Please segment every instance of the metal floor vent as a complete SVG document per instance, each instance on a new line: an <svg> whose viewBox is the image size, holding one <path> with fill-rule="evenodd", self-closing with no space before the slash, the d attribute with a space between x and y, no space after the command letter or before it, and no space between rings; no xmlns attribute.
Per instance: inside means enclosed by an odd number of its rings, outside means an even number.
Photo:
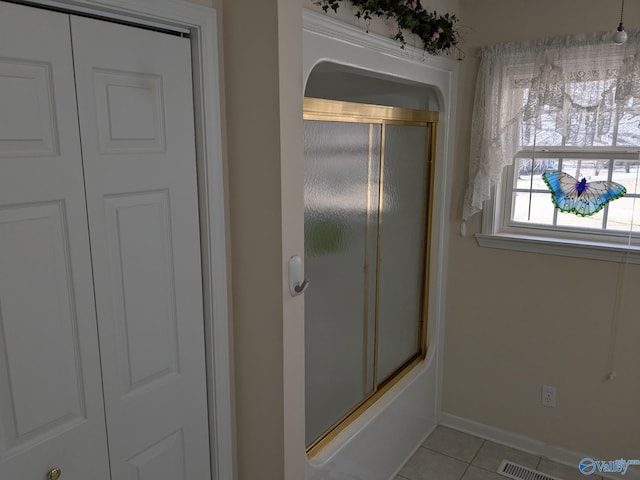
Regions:
<svg viewBox="0 0 640 480"><path fill-rule="evenodd" d="M503 460L498 469L497 473L506 477L517 480L563 480L558 477L553 476L527 467L516 464L507 460Z"/></svg>

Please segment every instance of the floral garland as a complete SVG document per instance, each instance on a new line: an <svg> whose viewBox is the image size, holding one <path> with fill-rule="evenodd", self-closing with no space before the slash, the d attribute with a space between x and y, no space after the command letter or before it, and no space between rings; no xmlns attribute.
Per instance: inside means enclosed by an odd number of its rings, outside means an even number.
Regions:
<svg viewBox="0 0 640 480"><path fill-rule="evenodd" d="M355 16L369 22L373 15L394 19L397 23L399 29L393 39L400 41L403 49L406 43L403 33L404 29L417 35L424 42L424 50L431 54L437 55L449 52L453 47L460 53L460 49L456 46L459 41L459 34L455 27L458 20L456 16L447 14L439 16L435 12L428 12L421 5L419 0L349 0L356 8ZM316 4L321 5L325 13L331 8L336 13L341 0L314 0ZM458 55L461 60L462 55Z"/></svg>

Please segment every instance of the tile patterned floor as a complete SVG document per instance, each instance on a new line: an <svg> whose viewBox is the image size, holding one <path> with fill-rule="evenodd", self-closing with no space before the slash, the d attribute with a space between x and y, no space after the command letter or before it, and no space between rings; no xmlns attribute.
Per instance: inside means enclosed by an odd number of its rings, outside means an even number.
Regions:
<svg viewBox="0 0 640 480"><path fill-rule="evenodd" d="M503 480L507 478L497 474L496 471L502 460L507 459L524 466L530 467L557 477L563 480L585 480L585 476L580 473L578 469L554 462L542 457L517 450L477 437L442 426L438 426L408 462L404 466L394 480ZM602 480L602 477L591 475L589 480Z"/></svg>

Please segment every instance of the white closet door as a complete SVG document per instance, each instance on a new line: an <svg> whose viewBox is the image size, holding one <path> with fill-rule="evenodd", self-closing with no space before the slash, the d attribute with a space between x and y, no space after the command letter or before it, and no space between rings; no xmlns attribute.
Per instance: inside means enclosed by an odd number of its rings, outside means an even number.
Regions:
<svg viewBox="0 0 640 480"><path fill-rule="evenodd" d="M0 479L44 480L49 470L57 466L62 472L61 479L108 479L109 475L88 233L77 117L68 16L0 2Z"/></svg>
<svg viewBox="0 0 640 480"><path fill-rule="evenodd" d="M193 480L210 478L208 437L196 171L192 101L190 40L178 37L74 16L71 22L94 276L111 466L113 479Z"/></svg>

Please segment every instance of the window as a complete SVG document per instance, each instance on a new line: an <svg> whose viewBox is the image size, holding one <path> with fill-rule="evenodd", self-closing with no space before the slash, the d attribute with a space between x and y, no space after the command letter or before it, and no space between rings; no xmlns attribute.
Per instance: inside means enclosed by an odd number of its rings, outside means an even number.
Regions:
<svg viewBox="0 0 640 480"><path fill-rule="evenodd" d="M494 46L484 50L476 94L474 112L469 186L465 203L465 219L484 206L483 234L478 237L481 245L538 250L532 244L544 242L560 247L582 245L579 255L592 256L587 247L597 247L599 259L603 250L610 250L605 256L618 249L640 247L640 188L638 184L640 164L640 41L622 47L614 45L606 35L591 35ZM541 175L548 169L559 170L586 181L613 181L625 186L627 193L624 197L610 202L594 215L585 217L558 211L551 201L551 194ZM507 245L508 236L517 243L516 247Z"/></svg>
<svg viewBox="0 0 640 480"><path fill-rule="evenodd" d="M599 150L585 149L555 150L547 149L534 155L532 149L524 149L518 152L512 166L508 167L505 173L509 187L505 191L503 199L507 216L504 220L503 229L514 231L537 226L539 231L546 230L563 230L585 240L599 236L604 241L627 243L630 232L636 233L640 232L640 204L635 200L639 197L637 188L640 164L637 153L631 150L610 148ZM596 214L584 217L569 213L561 212L553 206L549 189L542 179L542 174L548 169L564 171L577 179L585 178L589 181L611 181L624 185L628 192L624 197L608 203Z"/></svg>

